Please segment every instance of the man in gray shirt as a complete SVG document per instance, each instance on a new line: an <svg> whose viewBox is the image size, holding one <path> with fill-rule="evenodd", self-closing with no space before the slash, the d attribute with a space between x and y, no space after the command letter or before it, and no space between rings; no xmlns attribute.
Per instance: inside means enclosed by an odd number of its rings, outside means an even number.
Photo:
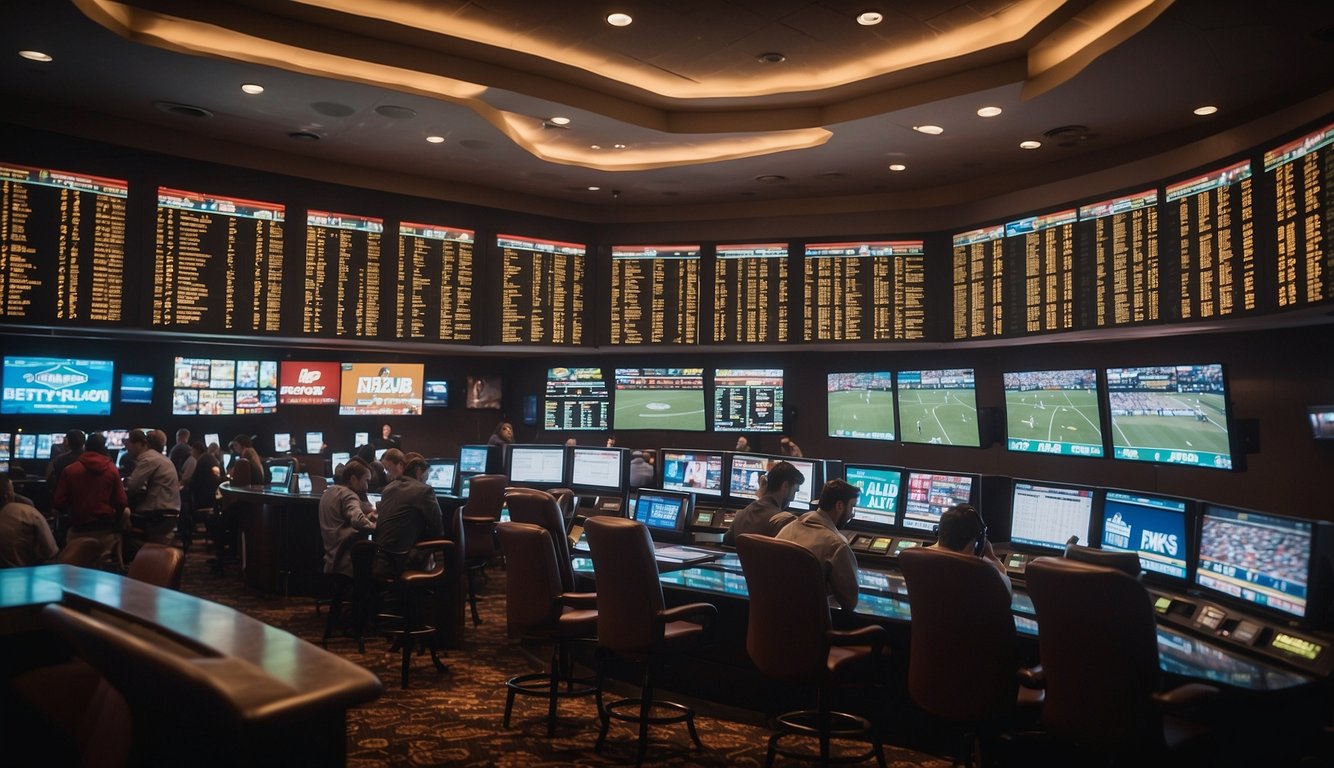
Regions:
<svg viewBox="0 0 1334 768"><path fill-rule="evenodd" d="M0 474L0 568L32 566L39 565L51 559L57 552L56 544L46 519L31 505L16 501L13 485L7 476Z"/></svg>
<svg viewBox="0 0 1334 768"><path fill-rule="evenodd" d="M162 451L165 447L166 434L156 429L147 434L140 430L132 430L127 441L128 452L135 460L134 469L126 481L126 488L131 504L133 526L144 531L148 540L157 540L169 534L177 521L165 521L165 515L179 515L181 501L179 480L176 468Z"/></svg>
<svg viewBox="0 0 1334 768"><path fill-rule="evenodd" d="M349 461L343 468L341 485L331 485L324 491L319 504L319 519L325 552L323 572L328 573L338 573L349 577L353 576L352 562L345 552L346 542L360 532L369 532L375 529L376 511L363 497L367 491L370 475L370 468L360 461Z"/></svg>
<svg viewBox="0 0 1334 768"><path fill-rule="evenodd" d="M796 516L786 511L786 507L791 503L800 487L806 481L803 473L790 463L783 461L774 465L768 470L760 494L757 499L738 513L723 538L723 545L735 546L737 537L746 533L774 536L785 526L795 520Z"/></svg>

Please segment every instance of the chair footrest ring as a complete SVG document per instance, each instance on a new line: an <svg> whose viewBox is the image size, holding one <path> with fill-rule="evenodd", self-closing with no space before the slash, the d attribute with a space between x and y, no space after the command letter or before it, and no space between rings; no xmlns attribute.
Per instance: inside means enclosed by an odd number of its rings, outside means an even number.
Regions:
<svg viewBox="0 0 1334 768"><path fill-rule="evenodd" d="M668 701L654 700L650 707L650 715L646 718L641 718L639 712L642 702L640 698L620 700L604 704L604 712L608 717L625 722L645 722L657 725L691 721L695 714L694 710L682 704ZM651 713L660 710L666 710L673 714L655 715Z"/></svg>
<svg viewBox="0 0 1334 768"><path fill-rule="evenodd" d="M506 681L507 688L517 694L547 698L551 698L551 674L538 672L516 676ZM562 679L558 681L555 696L561 698L585 696L597 693L598 689L589 678L573 678L568 680Z"/></svg>
<svg viewBox="0 0 1334 768"><path fill-rule="evenodd" d="M847 713L833 711L829 713L830 721L828 732L833 738L845 738L861 736L871 733L872 727L869 721L865 718ZM799 710L778 715L774 719L777 728L795 734L819 735L820 729L818 723L818 715L816 710Z"/></svg>

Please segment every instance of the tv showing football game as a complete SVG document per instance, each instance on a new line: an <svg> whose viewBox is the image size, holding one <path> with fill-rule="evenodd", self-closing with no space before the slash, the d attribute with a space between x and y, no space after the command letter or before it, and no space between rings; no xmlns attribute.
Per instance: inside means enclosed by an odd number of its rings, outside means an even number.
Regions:
<svg viewBox="0 0 1334 768"><path fill-rule="evenodd" d="M342 363L339 415L420 415L423 407L424 367L423 363Z"/></svg>
<svg viewBox="0 0 1334 768"><path fill-rule="evenodd" d="M703 368L616 368L615 373L615 401L613 428L618 431L657 430L703 431L706 427Z"/></svg>
<svg viewBox="0 0 1334 768"><path fill-rule="evenodd" d="M0 413L20 415L110 415L115 363L107 360L13 356L5 356L3 360L2 389L0 396Z"/></svg>
<svg viewBox="0 0 1334 768"><path fill-rule="evenodd" d="M912 443L980 447L980 434L976 401L974 371L970 369L948 369L944 370L909 371L899 372L896 377L900 438L904 443Z"/></svg>
<svg viewBox="0 0 1334 768"><path fill-rule="evenodd" d="M1028 482L1016 480L1012 487L1010 540L1012 544L1046 550L1063 550L1073 537L1078 544L1089 545L1094 495L1092 488Z"/></svg>
<svg viewBox="0 0 1334 768"><path fill-rule="evenodd" d="M714 376L713 423L715 432L781 432L783 428L783 388L784 374L782 369L715 369Z"/></svg>
<svg viewBox="0 0 1334 768"><path fill-rule="evenodd" d="M1113 368L1106 371L1114 459L1195 466L1231 470L1234 465L1229 434L1226 382L1222 364Z"/></svg>
<svg viewBox="0 0 1334 768"><path fill-rule="evenodd" d="M1010 451L1093 457L1104 456L1099 396L1096 370L1090 369L1073 369L1003 373L1003 380L1006 406L1007 446Z"/></svg>
<svg viewBox="0 0 1334 768"><path fill-rule="evenodd" d="M237 360L177 357L174 362L172 404L173 415L210 415L269 414L278 411L278 361Z"/></svg>
<svg viewBox="0 0 1334 768"><path fill-rule="evenodd" d="M1300 618L1306 617L1311 554L1313 542L1313 524L1309 521L1211 505L1204 506L1201 522L1196 583L1200 586L1250 604Z"/></svg>
<svg viewBox="0 0 1334 768"><path fill-rule="evenodd" d="M902 470L890 467L869 465L847 464L844 471L846 481L861 491L854 508L856 520L860 523L871 523L883 526L894 526L897 520L902 476Z"/></svg>
<svg viewBox="0 0 1334 768"><path fill-rule="evenodd" d="M608 427L609 395L601 368L572 368L558 367L548 369L543 405L544 413L544 428L548 430L575 431L605 431Z"/></svg>
<svg viewBox="0 0 1334 768"><path fill-rule="evenodd" d="M895 437L895 416L893 374L889 372L854 372L850 373L828 373L827 381L828 436L833 437L893 441Z"/></svg>
<svg viewBox="0 0 1334 768"><path fill-rule="evenodd" d="M1138 553L1142 569L1149 574L1157 574L1184 581L1187 577L1187 506L1184 500L1162 497L1140 493L1107 490L1104 496L1102 519L1101 549Z"/></svg>

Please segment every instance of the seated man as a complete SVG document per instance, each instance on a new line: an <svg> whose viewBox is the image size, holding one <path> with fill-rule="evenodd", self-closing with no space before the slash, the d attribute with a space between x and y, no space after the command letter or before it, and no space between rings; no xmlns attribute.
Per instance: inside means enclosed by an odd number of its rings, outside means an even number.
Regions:
<svg viewBox="0 0 1334 768"><path fill-rule="evenodd" d="M786 525L797 519L785 509L795 497L797 491L805 481L804 475L793 464L783 461L774 465L769 469L756 500L739 512L723 538L723 545L735 546L737 536L748 533L773 536Z"/></svg>
<svg viewBox="0 0 1334 768"><path fill-rule="evenodd" d="M426 569L430 567L430 562L412 562L408 555L417 542L442 538L444 534L442 513L434 489L422 482L428 470L425 458L416 453L408 455L403 474L385 487L379 504L375 538L378 548L374 567L377 578L395 578L407 568Z"/></svg>
<svg viewBox="0 0 1334 768"><path fill-rule="evenodd" d="M854 516L854 508L861 489L841 479L835 479L826 483L820 494L818 509L804 514L794 522L782 528L774 537L801 545L817 556L824 568L827 591L844 610L852 610L858 602L857 561L841 531Z"/></svg>
<svg viewBox="0 0 1334 768"><path fill-rule="evenodd" d="M937 546L959 553L976 556L988 562L998 571L1008 590L1012 591L1012 586L1004 566L995 554L990 541L986 536L987 530L985 522L977 509L970 504L960 504L950 508L942 514L937 530Z"/></svg>
<svg viewBox="0 0 1334 768"><path fill-rule="evenodd" d="M338 573L351 578L353 574L351 559L344 552L345 543L358 532L375 531L375 510L364 498L371 470L361 461L353 461L345 465L341 476L342 484L329 486L322 495L319 505L319 519L325 553L323 569L325 573Z"/></svg>
<svg viewBox="0 0 1334 768"><path fill-rule="evenodd" d="M42 564L56 555L57 549L51 530L46 520L37 509L28 504L15 501L14 487L8 476L0 475L0 568L33 566Z"/></svg>
<svg viewBox="0 0 1334 768"><path fill-rule="evenodd" d="M98 538L101 542L104 554L112 548L118 539L123 513L128 505L127 497L118 472L105 451L106 439L101 433L93 433L87 439L84 452L62 472L53 495L53 507L68 511L70 528L66 540L83 536Z"/></svg>
<svg viewBox="0 0 1334 768"><path fill-rule="evenodd" d="M131 501L133 526L145 532L145 536L151 540L160 540L174 530L181 505L179 478L176 468L162 451L165 449L165 433L155 429L146 434L140 430L132 430L127 441L127 450L135 459L134 470L126 481L126 491ZM169 515L173 517L169 522L164 519Z"/></svg>

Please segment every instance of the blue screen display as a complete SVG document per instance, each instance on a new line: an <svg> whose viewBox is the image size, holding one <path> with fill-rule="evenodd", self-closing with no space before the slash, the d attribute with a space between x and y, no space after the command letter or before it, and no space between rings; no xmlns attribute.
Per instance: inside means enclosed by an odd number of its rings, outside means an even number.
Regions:
<svg viewBox="0 0 1334 768"><path fill-rule="evenodd" d="M651 528L670 530L676 530L683 510L682 498L661 496L641 491L638 497L638 501L635 512L635 519Z"/></svg>
<svg viewBox="0 0 1334 768"><path fill-rule="evenodd" d="M121 378L120 401L125 404L152 404L154 381L153 375L122 373Z"/></svg>
<svg viewBox="0 0 1334 768"><path fill-rule="evenodd" d="M859 521L870 522L891 526L895 524L902 473L898 470L882 467L848 465L845 469L846 482L862 490L855 505L855 515Z"/></svg>
<svg viewBox="0 0 1334 768"><path fill-rule="evenodd" d="M449 394L448 381L444 380L431 380L424 383L423 407L447 407L449 403Z"/></svg>
<svg viewBox="0 0 1334 768"><path fill-rule="evenodd" d="M1187 576L1186 505L1184 501L1142 495L1107 491L1104 502L1101 547L1108 550L1138 552L1143 570L1184 580Z"/></svg>
<svg viewBox="0 0 1334 768"><path fill-rule="evenodd" d="M111 411L111 397L114 373L113 361L64 358L8 357L3 362L3 393L0 397L0 413L8 414L55 415L109 415Z"/></svg>

